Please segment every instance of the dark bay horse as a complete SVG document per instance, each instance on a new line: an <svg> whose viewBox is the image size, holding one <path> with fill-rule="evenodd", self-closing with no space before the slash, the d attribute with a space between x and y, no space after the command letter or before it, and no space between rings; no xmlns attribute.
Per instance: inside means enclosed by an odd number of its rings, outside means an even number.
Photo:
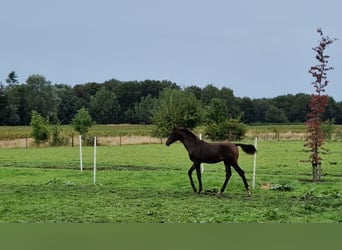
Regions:
<svg viewBox="0 0 342 250"><path fill-rule="evenodd" d="M167 147L177 140L181 141L188 152L190 160L194 163L193 164L188 171L188 174L192 188L193 188L194 192L197 192L192 176L192 172L196 170L198 181L199 188L198 193L202 192L202 186L200 166L201 163L217 163L223 161L225 166L226 176L225 180L221 189L219 193L223 193L232 174L231 171L231 166L236 170L242 179L245 187L249 195L250 193L249 188L244 172L238 164L238 160L239 152L237 146L240 146L244 152L248 154L252 154L256 153L256 149L253 145L227 142L217 143L208 143L201 140L189 130L184 128L174 128L168 137L166 143Z"/></svg>

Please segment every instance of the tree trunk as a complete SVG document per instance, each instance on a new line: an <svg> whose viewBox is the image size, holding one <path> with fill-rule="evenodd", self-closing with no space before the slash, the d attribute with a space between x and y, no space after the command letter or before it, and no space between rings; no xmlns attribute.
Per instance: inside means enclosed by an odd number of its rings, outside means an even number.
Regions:
<svg viewBox="0 0 342 250"><path fill-rule="evenodd" d="M313 182L316 182L321 181L322 173L322 168L321 163L312 162L312 178Z"/></svg>
<svg viewBox="0 0 342 250"><path fill-rule="evenodd" d="M317 166L317 181L321 181L322 173L322 167L320 162Z"/></svg>
<svg viewBox="0 0 342 250"><path fill-rule="evenodd" d="M317 163L313 162L312 163L312 178L313 182L316 182L317 180Z"/></svg>

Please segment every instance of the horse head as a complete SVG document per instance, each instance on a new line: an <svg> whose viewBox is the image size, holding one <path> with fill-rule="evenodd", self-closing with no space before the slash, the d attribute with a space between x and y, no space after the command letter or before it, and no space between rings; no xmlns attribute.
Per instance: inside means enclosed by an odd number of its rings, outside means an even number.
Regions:
<svg viewBox="0 0 342 250"><path fill-rule="evenodd" d="M176 141L180 140L183 144L185 140L186 141L190 140L196 142L198 142L199 139L188 129L179 127L174 127L167 139L166 144L168 146L175 142Z"/></svg>
<svg viewBox="0 0 342 250"><path fill-rule="evenodd" d="M167 145L165 146L168 146L175 142L176 141L181 140L183 137L181 133L180 134L180 129L176 127L175 126L169 135L165 144Z"/></svg>

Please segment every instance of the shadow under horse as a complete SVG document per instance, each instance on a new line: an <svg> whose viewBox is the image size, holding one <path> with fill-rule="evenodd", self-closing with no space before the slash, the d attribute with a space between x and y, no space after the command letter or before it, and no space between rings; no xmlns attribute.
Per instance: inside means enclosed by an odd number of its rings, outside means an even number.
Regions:
<svg viewBox="0 0 342 250"><path fill-rule="evenodd" d="M188 129L174 127L167 139L166 143L167 147L176 141L181 141L188 152L189 157L193 164L188 171L190 182L194 192L197 192L192 176L192 172L196 170L199 188L198 193L202 192L202 184L200 167L201 163L217 163L223 161L225 166L226 176L225 180L219 192L219 194L223 193L232 174L231 167L234 168L242 179L245 187L248 194L250 194L250 189L243 170L242 170L238 164L238 160L239 152L238 147L239 145L246 154L255 154L256 152L254 145L228 142L216 143L208 143L200 139Z"/></svg>

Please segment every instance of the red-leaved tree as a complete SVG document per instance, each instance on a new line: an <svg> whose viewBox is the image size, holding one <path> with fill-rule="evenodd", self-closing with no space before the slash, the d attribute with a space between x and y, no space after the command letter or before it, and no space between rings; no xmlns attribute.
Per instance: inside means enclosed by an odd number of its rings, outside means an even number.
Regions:
<svg viewBox="0 0 342 250"><path fill-rule="evenodd" d="M325 89L329 83L327 79L327 72L334 69L332 67L328 67L328 62L329 56L325 54L325 49L336 40L323 35L322 29L318 28L317 31L320 36L319 46L313 48L316 54L315 58L319 61L317 65L313 66L309 69L309 73L313 76L314 80L312 83L315 89L316 93L311 95L311 99L309 105L310 111L307 115L306 127L307 129L307 142L305 146L310 148L310 154L309 159L312 164L312 169L313 181L317 181L321 180L322 172L322 165L321 161L322 159L319 154L321 150L327 150L322 147L324 143L324 134L321 127L322 121L322 116L328 104L328 96L323 93L325 93Z"/></svg>

